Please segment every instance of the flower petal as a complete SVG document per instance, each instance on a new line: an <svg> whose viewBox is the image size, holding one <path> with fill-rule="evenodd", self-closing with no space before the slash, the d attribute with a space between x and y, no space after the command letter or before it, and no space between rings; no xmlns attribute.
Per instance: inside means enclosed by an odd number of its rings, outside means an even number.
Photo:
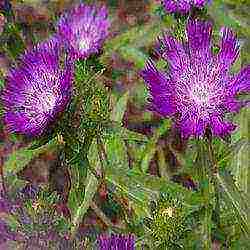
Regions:
<svg viewBox="0 0 250 250"><path fill-rule="evenodd" d="M166 11L170 13L173 13L178 12L184 14L185 14L191 9L191 5L189 1L187 0L182 0L178 1L174 0L165 0L164 2L163 0L163 5Z"/></svg>
<svg viewBox="0 0 250 250"><path fill-rule="evenodd" d="M236 129L236 125L232 124L231 122L223 121L221 117L217 116L212 116L210 122L212 132L213 136L216 136L223 137L229 134Z"/></svg>
<svg viewBox="0 0 250 250"><path fill-rule="evenodd" d="M16 113L12 112L6 112L6 114L4 116L4 121L6 125L6 127L9 132L13 132L25 134L30 136L35 135L37 135L40 131L41 130L36 127L38 126L33 126L36 124L31 124L30 120L26 115L24 112L20 112Z"/></svg>
<svg viewBox="0 0 250 250"><path fill-rule="evenodd" d="M239 93L243 93L250 92L250 65L248 65L239 72L234 78L229 88L230 91L232 95L238 94Z"/></svg>
<svg viewBox="0 0 250 250"><path fill-rule="evenodd" d="M152 61L148 61L146 66L145 68L141 73L142 78L144 79L149 89L152 99L151 97L152 105L152 110L153 110L164 116L169 116L173 115L176 111L176 109L173 97L174 97L173 90L173 86L172 86L170 81L165 74L157 70L153 62Z"/></svg>
<svg viewBox="0 0 250 250"><path fill-rule="evenodd" d="M236 36L232 30L228 28L224 27L221 30L221 34L222 36L220 44L220 50L218 54L218 58L219 62L227 67L229 67L234 63L237 58L239 54L239 52L240 46Z"/></svg>
<svg viewBox="0 0 250 250"><path fill-rule="evenodd" d="M182 44L180 43L173 37L165 34L162 39L161 37L160 40L160 41L163 47L160 49L162 50L161 55L163 59L167 61L170 65L171 69L178 70L178 69L182 70L183 68L187 66L188 60L187 62L188 57L184 49Z"/></svg>
<svg viewBox="0 0 250 250"><path fill-rule="evenodd" d="M95 53L99 51L108 35L108 30L110 26L110 22L108 19L108 15L107 8L103 6L104 7L98 8L97 6L84 4L83 3L78 5L74 8L60 17L57 26L57 30L60 37L65 43L65 44L69 49L71 53L72 59L76 59L80 58L84 59Z"/></svg>
<svg viewBox="0 0 250 250"><path fill-rule="evenodd" d="M23 55L17 68L11 70L6 78L6 84L2 92L1 99L4 105L4 120L8 130L12 132L24 134L28 136L37 136L41 135L52 121L55 121L59 114L64 111L69 102L71 96L73 69L72 61L66 56L65 57L63 48L52 37L52 40L48 40L37 45L31 50L26 51L24 55Z"/></svg>
<svg viewBox="0 0 250 250"><path fill-rule="evenodd" d="M193 0L194 7L195 6L199 8L203 7L206 3L206 2L210 2L206 0Z"/></svg>
<svg viewBox="0 0 250 250"><path fill-rule="evenodd" d="M187 25L187 29L188 43L190 51L190 56L193 57L206 60L212 58L211 47L211 46L212 24L209 22L205 22L197 20L190 19Z"/></svg>
<svg viewBox="0 0 250 250"><path fill-rule="evenodd" d="M226 98L224 104L225 109L229 112L233 112L236 113L240 111L240 110L244 105L245 104L241 101L236 100L234 97L229 97L231 96L227 97Z"/></svg>
<svg viewBox="0 0 250 250"><path fill-rule="evenodd" d="M191 136L199 137L203 135L206 127L207 122L201 119L194 114L190 114L190 113L183 118L179 121L179 125L177 125L177 127L179 126L181 133L182 138L187 139Z"/></svg>

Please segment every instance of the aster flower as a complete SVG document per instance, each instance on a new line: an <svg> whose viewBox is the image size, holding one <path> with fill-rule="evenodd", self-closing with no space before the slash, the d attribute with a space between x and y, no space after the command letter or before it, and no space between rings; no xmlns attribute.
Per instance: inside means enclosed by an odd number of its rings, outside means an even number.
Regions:
<svg viewBox="0 0 250 250"><path fill-rule="evenodd" d="M239 44L233 31L228 28L222 28L221 32L220 51L216 54L212 53L212 43L211 45L212 26L210 22L205 22L197 20L189 20L187 26L187 43L182 44L172 36L165 34L161 40L162 46L160 53L163 59L167 61L169 65L169 72L165 73L157 69L153 62L149 61L141 74L145 81L150 91L151 97L151 109L163 117L170 117L174 119L176 128L178 128L183 138L188 138L191 136L199 137L203 136L207 127L210 128L213 136L223 137L231 133L237 127L229 121L224 120L225 114L237 112L248 103L236 99L236 95L240 93L245 93L250 91L250 65L243 68L237 75L230 75L230 68L237 58L239 54Z"/></svg>
<svg viewBox="0 0 250 250"><path fill-rule="evenodd" d="M191 9L192 7L201 8L205 6L205 4L209 2L209 0L164 0L163 3L163 5L165 9L168 13L179 13L184 14L188 13Z"/></svg>
<svg viewBox="0 0 250 250"><path fill-rule="evenodd" d="M106 18L108 17L107 10L104 6L102 8L98 8L93 5L80 4L70 11L62 16L59 20L57 27L58 33L68 46L74 58L86 58L95 53L98 52L101 47L108 34L108 30L110 26L110 21Z"/></svg>
<svg viewBox="0 0 250 250"><path fill-rule="evenodd" d="M133 235L116 235L112 234L111 236L103 235L99 236L98 240L99 246L99 250L112 250L110 249L119 250L134 250L135 248L135 239Z"/></svg>
<svg viewBox="0 0 250 250"><path fill-rule="evenodd" d="M7 77L5 89L3 90L2 99L5 111L4 117L4 121L9 131L31 136L36 136L41 135L52 121L54 121L59 113L64 110L70 99L72 71L72 63L63 52L58 38L55 37L45 42L38 44L35 48L30 51L27 51L21 58L19 66L15 69L11 69Z"/></svg>

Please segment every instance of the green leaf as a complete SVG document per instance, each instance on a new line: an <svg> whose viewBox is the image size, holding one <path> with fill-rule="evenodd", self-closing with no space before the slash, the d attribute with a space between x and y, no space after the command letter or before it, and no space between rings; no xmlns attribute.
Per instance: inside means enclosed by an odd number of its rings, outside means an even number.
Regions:
<svg viewBox="0 0 250 250"><path fill-rule="evenodd" d="M27 181L21 179L20 180L16 174L7 173L9 174L6 176L5 177L5 182L7 183L9 192L13 193L17 193L18 192L23 188L24 188L27 183Z"/></svg>
<svg viewBox="0 0 250 250"><path fill-rule="evenodd" d="M227 26L236 29L240 27L240 23L236 20L228 15L228 11L222 3L222 1L218 0L214 0L212 4L209 6L208 11L209 13L215 21L215 23L219 25L220 26Z"/></svg>
<svg viewBox="0 0 250 250"><path fill-rule="evenodd" d="M143 135L143 134L132 131L127 129L123 127L120 130L120 135L122 139L123 137L123 140L132 141L145 142L149 141L148 140L147 136Z"/></svg>
<svg viewBox="0 0 250 250"><path fill-rule="evenodd" d="M221 193L222 197L225 201L228 206L233 208L235 214L239 221L239 225L241 226L243 232L245 232L248 236L249 238L250 234L250 215L249 202L243 192L240 192L233 179L231 175L226 172L224 174L219 175L219 174L215 175L215 177L221 190Z"/></svg>
<svg viewBox="0 0 250 250"><path fill-rule="evenodd" d="M4 79L1 79L0 77L0 89L2 89L4 87L5 83Z"/></svg>
<svg viewBox="0 0 250 250"><path fill-rule="evenodd" d="M132 61L133 62L135 67L139 69L143 68L145 66L145 62L147 61L149 57L141 51L139 49L127 46L123 46L125 47L121 47L119 51L121 55L124 59L128 61Z"/></svg>
<svg viewBox="0 0 250 250"><path fill-rule="evenodd" d="M96 177L91 173L89 172L86 180L87 180L86 184L85 193L84 199L81 204L76 210L75 214L73 214L72 225L71 229L71 233L72 237L76 232L83 219L83 218L89 207L97 190L98 186L98 181Z"/></svg>
<svg viewBox="0 0 250 250"><path fill-rule="evenodd" d="M222 155L218 156L218 165L220 166L225 162L229 165L231 165L227 163L230 163L234 157L236 157L242 150L246 148L249 143L245 138L241 138L227 147L226 147L223 145L221 146L220 151L221 151L220 154Z"/></svg>
<svg viewBox="0 0 250 250"><path fill-rule="evenodd" d="M127 171L123 169L118 169L114 166L110 165L106 171L106 177L107 181L116 187L116 192L120 193L127 196L136 208L136 212L137 211L140 218L147 216L151 217L150 216L149 202L158 198L161 192L181 195L184 197L188 207L196 209L200 206L201 202L201 198L198 193L191 192L183 187L175 183L166 180L166 179L153 176L132 170Z"/></svg>
<svg viewBox="0 0 250 250"><path fill-rule="evenodd" d="M212 200L213 202L214 195L211 176L211 167L212 165L209 158L208 159L208 154L207 149L204 142L202 141L197 141L197 149L198 153L197 157L196 162L195 162L198 173L200 184L201 193L203 197L204 212L204 216L202 225L201 226L201 233L203 248L207 250L211 249L212 245L211 233L212 227L212 215L213 207Z"/></svg>
<svg viewBox="0 0 250 250"><path fill-rule="evenodd" d="M56 150L59 146L59 144L56 137L46 144L36 149L31 149L28 147L22 148L15 151L9 156L7 161L5 162L3 167L5 176L6 175L11 174L15 174L22 170L30 161L39 155L43 153L48 152L52 150Z"/></svg>
<svg viewBox="0 0 250 250"><path fill-rule="evenodd" d="M127 150L124 140L117 134L113 134L108 137L105 142L105 146L107 155L107 159L110 165L116 166L116 168L120 168L129 169L128 161Z"/></svg>
<svg viewBox="0 0 250 250"><path fill-rule="evenodd" d="M98 188L98 179L90 172L92 171L88 171L86 180L85 181L85 190L84 197L79 206L76 208L74 213L72 217L71 236L72 237L74 237L76 233L78 228L82 221L84 216L88 209L91 203ZM99 166L100 162L99 158L97 145L96 141L93 141L90 147L89 153L88 155L89 159L89 163L91 167L96 170Z"/></svg>
<svg viewBox="0 0 250 250"><path fill-rule="evenodd" d="M156 39L166 27L166 24L158 20L154 22L150 22L146 24L134 27L110 40L106 42L104 49L104 53L101 58L101 61L104 62L115 52L119 53L125 60L132 61L134 62L136 67L140 69L144 66L145 60L147 59L147 55L144 54L140 48L148 47L154 43Z"/></svg>
<svg viewBox="0 0 250 250"><path fill-rule="evenodd" d="M132 46L136 48L143 47L144 47L152 43L155 39L161 32L164 27L163 23L161 22L151 22L147 24L142 26L138 26L134 27L110 40L105 43L104 50L105 51L104 58L107 54L111 54L115 51L118 51L124 47L125 46Z"/></svg>
<svg viewBox="0 0 250 250"><path fill-rule="evenodd" d="M250 140L249 129L249 124L250 110L246 108L242 109L240 113L236 116L237 123L240 124L237 133L243 143L240 144L243 146L239 147L238 146L238 150L234 150L234 154L232 156L231 167L231 171L235 177L236 183L242 191L243 191L247 194L249 194L250 188L250 180L249 176L250 158L249 159L250 152L250 143L249 138ZM250 194L248 197L250 198Z"/></svg>
<svg viewBox="0 0 250 250"><path fill-rule="evenodd" d="M1 47L4 47L5 51L11 58L16 59L25 49L25 44L21 35L21 32L17 26L18 25L16 25L12 23L8 23L6 26L2 35L5 36L5 37L7 41L5 45Z"/></svg>
<svg viewBox="0 0 250 250"><path fill-rule="evenodd" d="M128 91L120 98L119 99L116 104L112 111L110 119L115 122L117 122L121 124L122 122L123 117L127 107L127 104L129 96L129 92Z"/></svg>
<svg viewBox="0 0 250 250"><path fill-rule="evenodd" d="M104 135L104 137L108 136L111 134L116 134L122 138L123 140L131 142L147 142L148 140L147 136L143 135L145 134L138 133L121 126L120 124L116 122L111 122L113 123L109 124L108 125L106 128L106 135Z"/></svg>
<svg viewBox="0 0 250 250"><path fill-rule="evenodd" d="M7 213L2 216L3 218L4 216L4 221L9 225L12 230L16 231L21 226L19 221L18 220L16 216L10 213Z"/></svg>
<svg viewBox="0 0 250 250"><path fill-rule="evenodd" d="M79 159L77 163L73 164L71 164L70 172L71 178L71 187L68 199L68 205L72 214L75 214L76 212L77 207L81 205L83 198L84 200L84 195L85 189L84 191L85 184L84 182L86 178L87 172L88 167L86 161Z"/></svg>
<svg viewBox="0 0 250 250"><path fill-rule="evenodd" d="M156 152L157 147L157 143L159 139L170 127L170 121L168 120L163 120L163 121L160 126L156 130L154 133L153 137L150 139L146 145L141 161L141 168L144 173L148 170L149 165Z"/></svg>

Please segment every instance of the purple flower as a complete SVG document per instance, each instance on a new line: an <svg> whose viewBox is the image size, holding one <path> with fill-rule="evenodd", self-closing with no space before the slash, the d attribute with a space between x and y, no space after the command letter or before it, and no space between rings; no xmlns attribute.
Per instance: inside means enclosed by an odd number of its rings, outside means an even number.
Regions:
<svg viewBox="0 0 250 250"><path fill-rule="evenodd" d="M11 212L11 211L13 207L12 203L9 200L4 193L0 191L0 213L7 213Z"/></svg>
<svg viewBox="0 0 250 250"><path fill-rule="evenodd" d="M201 8L205 6L206 3L210 2L210 0L164 0L163 3L163 5L165 9L168 13L174 13L178 12L179 13L184 14L188 13L191 9L193 7Z"/></svg>
<svg viewBox="0 0 250 250"><path fill-rule="evenodd" d="M29 200L27 199L35 200L37 198L39 190L39 187L31 184L27 184L20 192L20 197L24 200Z"/></svg>
<svg viewBox="0 0 250 250"><path fill-rule="evenodd" d="M99 246L99 250L135 250L135 239L133 235L116 235L112 234L111 236L103 235L99 236L98 240Z"/></svg>
<svg viewBox="0 0 250 250"><path fill-rule="evenodd" d="M17 236L17 234L11 231L10 227L8 226L4 220L0 219L0 244L1 244L9 240L16 240Z"/></svg>
<svg viewBox="0 0 250 250"><path fill-rule="evenodd" d="M31 136L36 136L41 135L52 121L54 121L58 114L64 110L70 99L71 93L71 89L72 69L73 71L72 63L63 52L61 44L58 38L54 37L53 38L45 42L39 44L30 51L27 51L21 58L19 66L17 68L10 70L6 80L6 85L3 91L2 99L5 111L4 118L5 123L9 131Z"/></svg>
<svg viewBox="0 0 250 250"><path fill-rule="evenodd" d="M228 28L222 28L221 32L220 51L216 54L212 52L212 43L211 39L212 31L212 26L210 22L205 22L197 20L189 20L187 26L187 35L188 41L183 44L173 37L167 34L161 39L162 47L160 53L163 59L167 61L169 66L169 72L165 73L157 69L153 62L150 59L141 74L145 81L149 89L151 96L151 109L159 114L163 117L172 117L183 138L188 138L191 136L199 137L204 135L206 128L210 128L213 136L223 137L231 133L237 127L230 122L223 119L226 113L231 113L238 112L240 108L246 105L248 101L240 101L235 98L238 93L246 93L250 91L250 65L243 68L237 75L230 75L230 68L237 58L239 54L239 44L233 31Z"/></svg>
<svg viewBox="0 0 250 250"><path fill-rule="evenodd" d="M62 16L59 20L57 27L58 33L68 46L72 54L75 59L80 58L86 58L95 53L102 47L103 43L106 38L108 34L108 30L110 26L110 23L107 17L108 17L107 9L103 5L103 7L99 9L93 5L80 4L70 11Z"/></svg>

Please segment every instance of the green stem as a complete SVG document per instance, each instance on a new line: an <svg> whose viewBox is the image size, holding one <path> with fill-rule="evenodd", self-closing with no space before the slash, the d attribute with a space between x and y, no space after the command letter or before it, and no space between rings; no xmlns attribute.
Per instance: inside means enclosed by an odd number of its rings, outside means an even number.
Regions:
<svg viewBox="0 0 250 250"><path fill-rule="evenodd" d="M206 143L207 149L208 157L210 164L210 169L208 170L209 176L210 181L211 179L211 186L210 191L214 193L215 201L214 214L215 212L215 222L218 228L219 226L220 228L220 206L219 187L218 182L216 178L216 177L218 174L218 166L214 152L212 144L212 138L211 136L207 136L207 145ZM211 202L210 204L209 214L210 220L210 226L211 224L213 209L213 205L211 208ZM211 245L209 245L205 246L210 248L206 248L206 249L210 249ZM211 234L211 228L210 230L210 236Z"/></svg>
<svg viewBox="0 0 250 250"><path fill-rule="evenodd" d="M212 175L211 176L212 182L214 186L214 192L216 201L215 208L215 213L216 223L219 227L220 225L220 210L219 193L219 187L218 182L216 176L219 172L218 166L215 155L213 149L212 142L209 138L208 140L207 146L208 148L208 156L211 163L211 171Z"/></svg>
<svg viewBox="0 0 250 250"><path fill-rule="evenodd" d="M84 199L79 207L76 212L72 220L72 226L70 232L71 240L74 240L76 234L79 227L82 222L84 216L88 209L97 190L98 186L98 181L94 175L90 174L88 178L88 182L85 189L85 195Z"/></svg>
<svg viewBox="0 0 250 250"><path fill-rule="evenodd" d="M212 189L211 172L210 165L206 156L207 156L207 151L203 142L200 142L200 171L201 191L202 195L204 198L204 203L203 201L205 211L202 229L203 247L204 250L211 250L212 248L211 231L212 219L212 215L213 209L211 203L212 195L211 195L213 190Z"/></svg>

